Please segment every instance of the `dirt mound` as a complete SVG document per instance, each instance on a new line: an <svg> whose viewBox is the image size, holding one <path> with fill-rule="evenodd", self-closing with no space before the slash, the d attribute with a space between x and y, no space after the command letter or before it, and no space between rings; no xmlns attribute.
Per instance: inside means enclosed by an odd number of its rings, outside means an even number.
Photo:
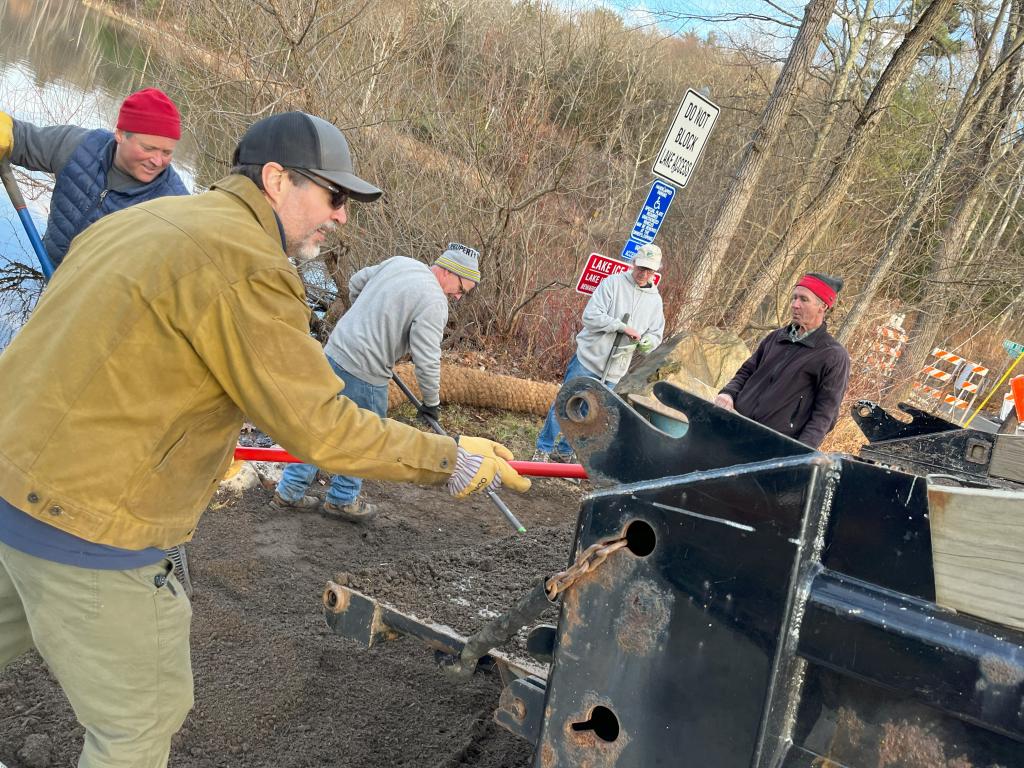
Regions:
<svg viewBox="0 0 1024 768"><path fill-rule="evenodd" d="M409 639L367 650L328 631L319 599L326 581L345 571L362 590L469 633L508 604L539 577L566 566L580 490L566 481L538 481L528 495L503 494L507 503L528 528L526 536L514 535L499 512L484 498L455 503L437 489L368 482L366 496L381 506L378 517L364 527L328 520L315 513L285 513L269 508L270 492L253 488L238 499L223 493L210 506L189 549L195 586L192 649L197 704L174 741L170 764L174 768L342 766L346 768L423 767L527 768L532 762L530 745L495 726L491 718L501 688L496 676L478 674L468 681L453 681L433 666L431 651ZM83 737L68 704L37 655L29 653L0 675L0 761L12 768L73 765Z"/></svg>

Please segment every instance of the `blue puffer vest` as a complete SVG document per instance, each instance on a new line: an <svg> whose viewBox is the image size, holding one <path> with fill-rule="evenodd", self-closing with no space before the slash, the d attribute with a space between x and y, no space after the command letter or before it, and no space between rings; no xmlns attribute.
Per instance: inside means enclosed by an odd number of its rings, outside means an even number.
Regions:
<svg viewBox="0 0 1024 768"><path fill-rule="evenodd" d="M98 128L87 133L57 176L51 200L51 208L43 243L55 267L61 263L73 238L93 222L105 215L142 202L168 195L187 195L188 191L174 169L169 167L152 181L124 192L111 191L106 186L108 173L112 166L116 144L113 132Z"/></svg>

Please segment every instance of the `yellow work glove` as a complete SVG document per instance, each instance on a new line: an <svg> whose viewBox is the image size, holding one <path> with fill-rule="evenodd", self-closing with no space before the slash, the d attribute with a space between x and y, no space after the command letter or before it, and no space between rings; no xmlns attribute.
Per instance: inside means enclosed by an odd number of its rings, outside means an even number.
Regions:
<svg viewBox="0 0 1024 768"><path fill-rule="evenodd" d="M13 147L14 140L13 135L13 121L9 114L0 111L0 161L5 160L10 154Z"/></svg>
<svg viewBox="0 0 1024 768"><path fill-rule="evenodd" d="M448 481L448 490L455 498L464 498L468 495L488 489L494 491L503 484L518 492L526 492L531 486L530 480L521 476L507 462L513 459L513 455L505 446L484 438L461 436L458 441L456 467Z"/></svg>

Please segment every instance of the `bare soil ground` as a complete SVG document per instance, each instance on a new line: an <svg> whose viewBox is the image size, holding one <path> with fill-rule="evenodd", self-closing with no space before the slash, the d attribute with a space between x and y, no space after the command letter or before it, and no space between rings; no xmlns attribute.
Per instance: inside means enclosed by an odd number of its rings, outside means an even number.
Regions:
<svg viewBox="0 0 1024 768"><path fill-rule="evenodd" d="M531 764L531 746L492 723L501 683L495 675L479 673L467 681L453 681L434 666L432 652L409 638L368 650L331 633L324 623L320 599L325 582L340 573L361 589L467 633L501 611L538 578L566 566L581 490L566 481L542 480L527 495L503 494L529 533L516 535L486 498L455 502L441 491L407 485L366 483L365 493L382 511L372 523L357 525L325 519L316 513L285 513L269 507L270 492L256 487L237 497L222 492L204 516L189 552L195 586L192 649L197 705L174 740L170 762L173 768L340 766L346 768L423 767L525 768ZM38 768L75 766L83 735L65 698L38 656L31 652L0 674L0 761L10 768Z"/></svg>

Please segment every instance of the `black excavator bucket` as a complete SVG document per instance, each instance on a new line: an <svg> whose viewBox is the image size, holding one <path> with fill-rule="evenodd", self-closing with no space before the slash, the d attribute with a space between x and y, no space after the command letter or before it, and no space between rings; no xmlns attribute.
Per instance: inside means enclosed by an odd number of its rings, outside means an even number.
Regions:
<svg viewBox="0 0 1024 768"><path fill-rule="evenodd" d="M1022 583L973 584L990 601L984 606L964 590L956 552L939 551L935 519L975 512L1020 531L1024 512L1024 494L994 486L976 492L844 455L821 453L664 383L655 386L657 400L686 416L688 428L680 438L662 433L597 381L579 378L566 383L555 402L561 425L594 484L579 513L574 551L577 556L614 541L619 544L600 564L579 574L562 593L558 626L534 633L533 647L552 663L546 672L508 678L495 720L536 745L535 768L679 766L697 768L864 768L934 766L965 768L1024 766L1024 614L1018 606ZM1024 572L1018 538L977 568Z"/></svg>

